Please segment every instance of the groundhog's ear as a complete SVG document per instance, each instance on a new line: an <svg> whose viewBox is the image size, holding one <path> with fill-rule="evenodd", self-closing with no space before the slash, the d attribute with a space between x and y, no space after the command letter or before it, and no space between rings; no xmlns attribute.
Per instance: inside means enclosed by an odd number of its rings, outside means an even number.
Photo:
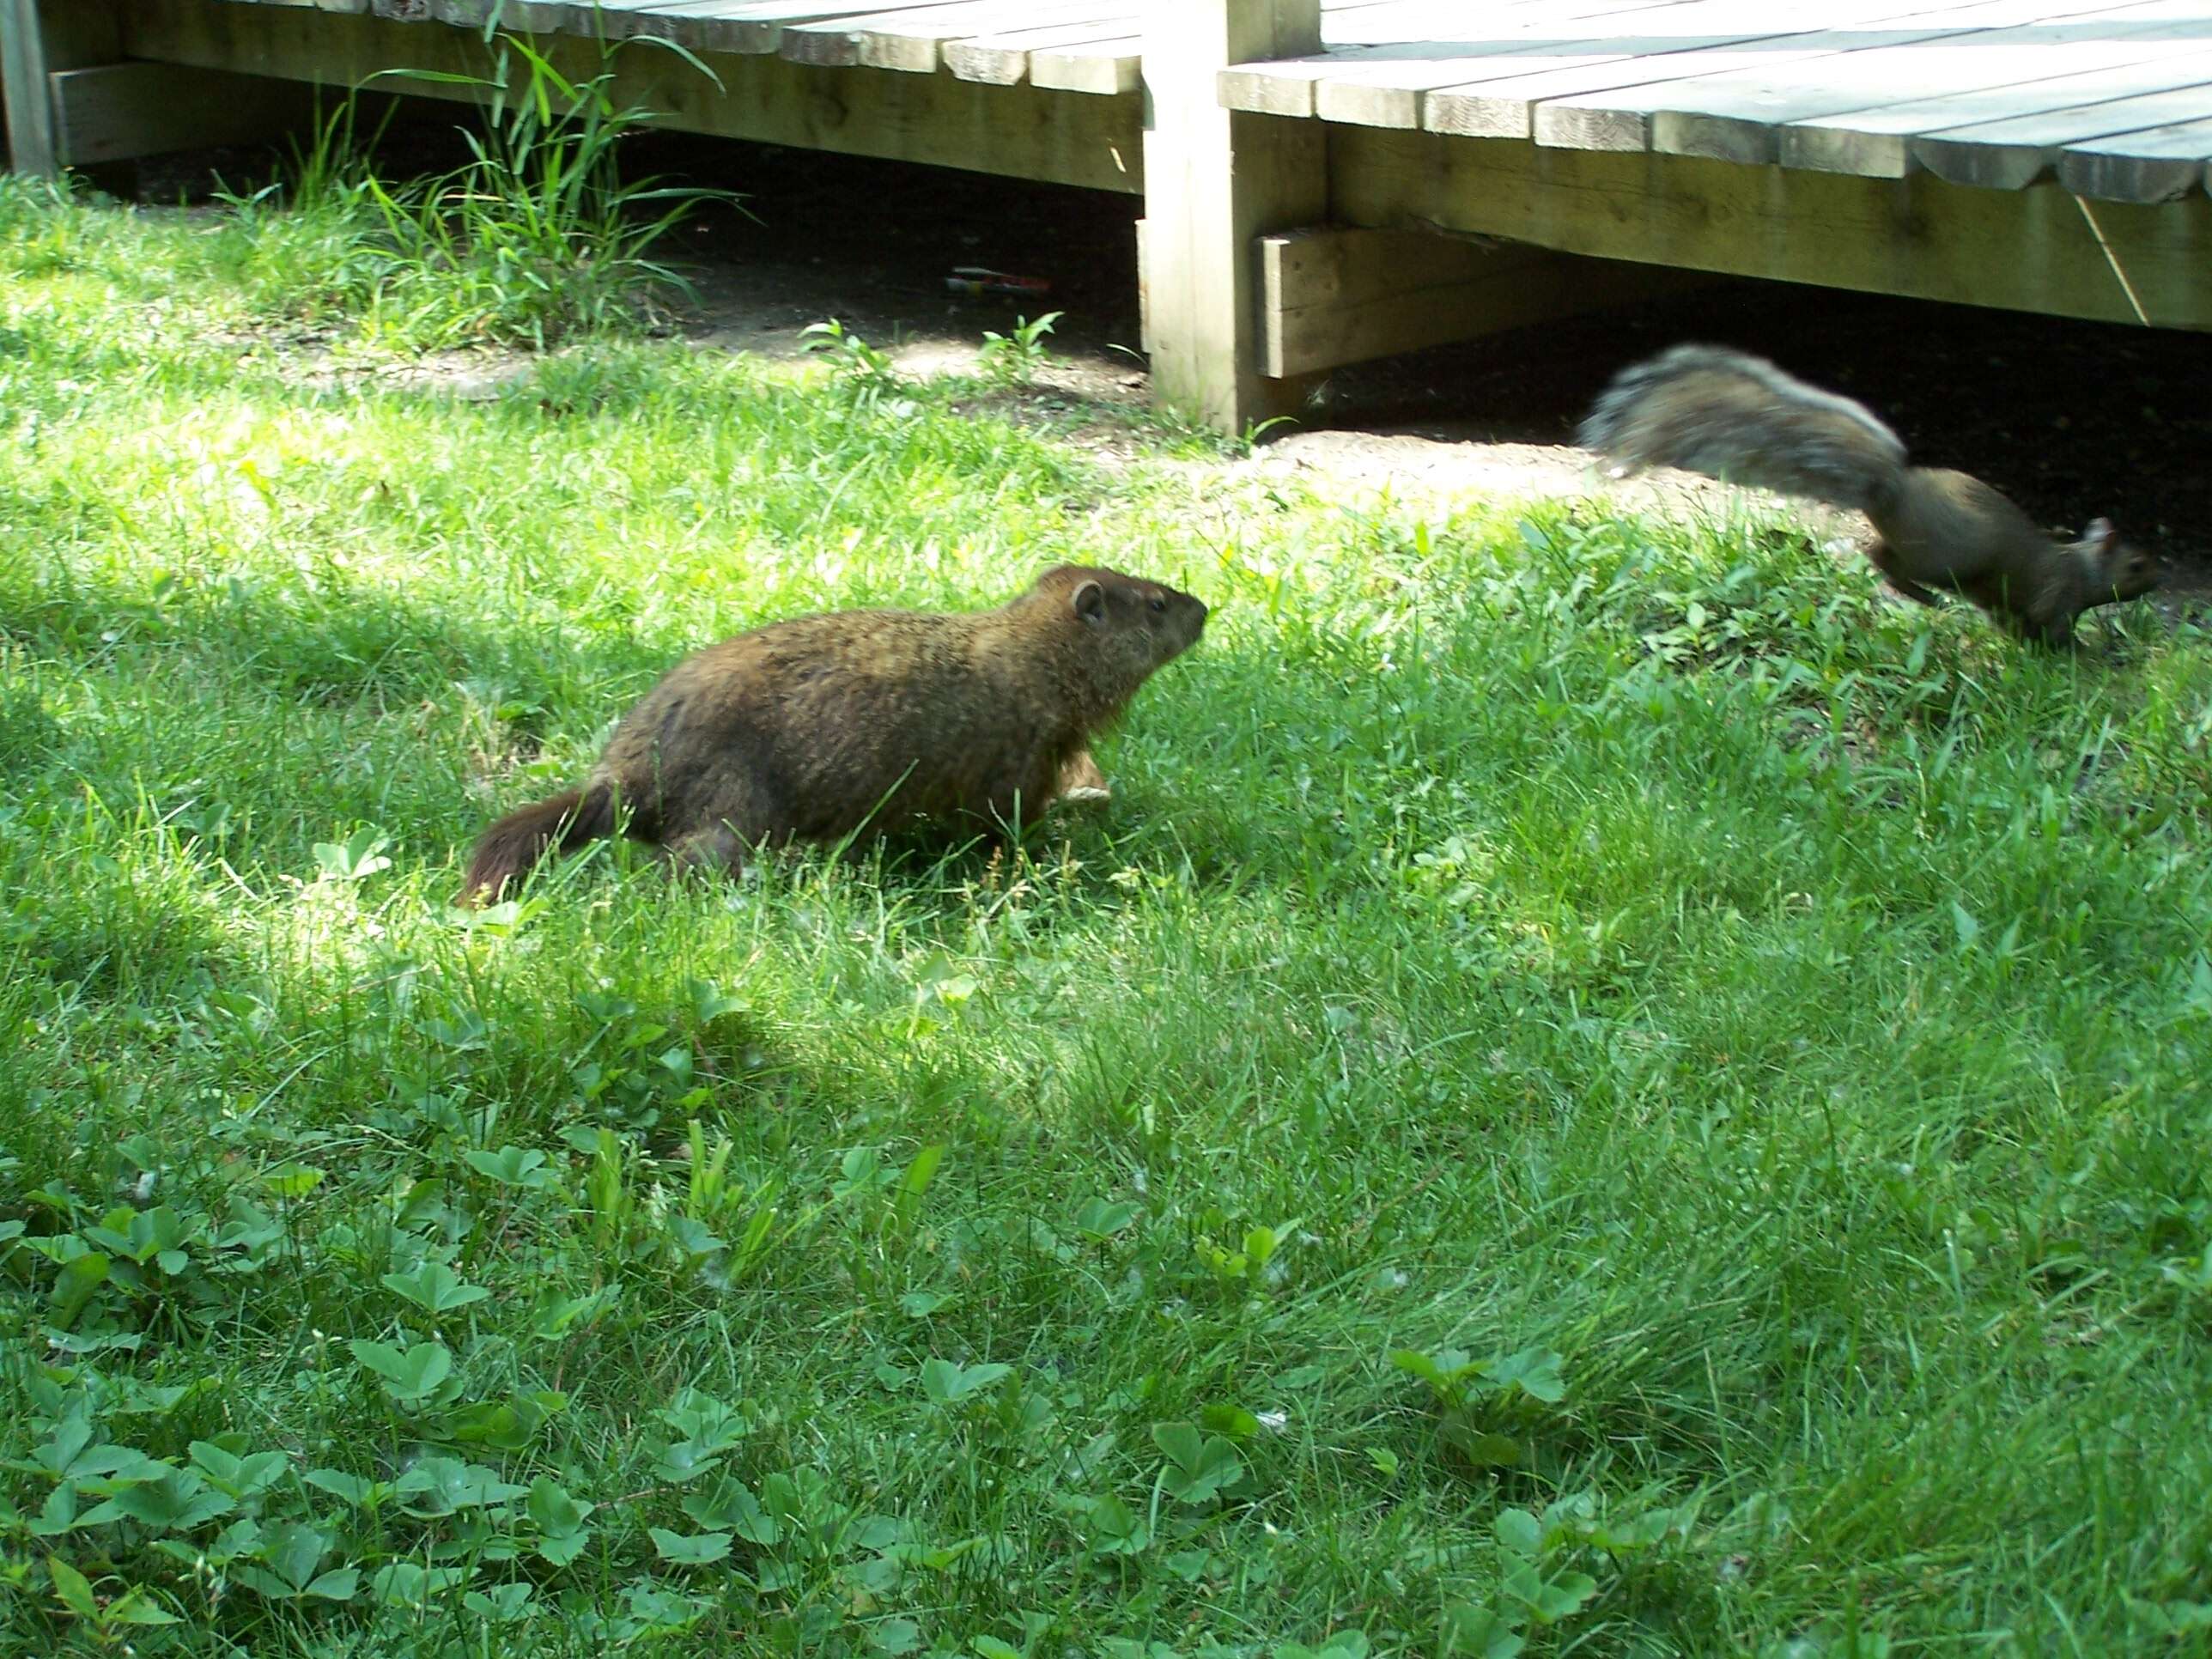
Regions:
<svg viewBox="0 0 2212 1659"><path fill-rule="evenodd" d="M2100 516L2092 520L2085 528L2084 539L2100 555L2111 554L2119 544L2118 533L2110 520Z"/></svg>
<svg viewBox="0 0 2212 1659"><path fill-rule="evenodd" d="M1084 621L1100 625L1104 622L1106 607L1103 586L1097 580L1085 580L1074 589L1072 603L1074 613Z"/></svg>

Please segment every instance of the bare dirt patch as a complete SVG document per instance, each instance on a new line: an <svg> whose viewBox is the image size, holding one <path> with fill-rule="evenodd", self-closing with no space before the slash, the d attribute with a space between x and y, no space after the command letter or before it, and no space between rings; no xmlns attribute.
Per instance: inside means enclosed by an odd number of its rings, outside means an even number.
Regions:
<svg viewBox="0 0 2212 1659"><path fill-rule="evenodd" d="M1279 434L1231 471L1298 478L1317 489L1447 501L1603 493L1646 510L1692 510L1723 499L1716 485L1674 474L1608 484L1571 441L1575 422L1620 365L1684 338L1710 339L1771 355L1805 377L1864 399L1903 434L1917 458L1982 475L2053 527L2073 527L2101 513L2175 563L2193 589L2212 585L2212 471L2202 460L2212 428L2212 338L1784 285L1726 283L1668 301L1346 368L1332 375L1297 430ZM808 325L836 317L915 376L974 373L984 334L1047 310L1060 312L1051 365L1031 387L978 398L969 406L1070 431L1109 465L1133 459L1140 447L1115 414L1150 396L1139 339L1134 198L908 164L657 133L634 140L631 168L746 192L746 213L715 210L684 228L671 253L696 285L670 326L696 346L794 360L806 351ZM488 396L516 367L499 354L467 354L376 374ZM1024 301L955 295L946 280L963 265L1045 279L1049 292ZM434 112L389 140L434 167L451 115ZM1863 535L1863 520L1812 510L1816 534ZM182 157L170 170L205 177L205 162Z"/></svg>

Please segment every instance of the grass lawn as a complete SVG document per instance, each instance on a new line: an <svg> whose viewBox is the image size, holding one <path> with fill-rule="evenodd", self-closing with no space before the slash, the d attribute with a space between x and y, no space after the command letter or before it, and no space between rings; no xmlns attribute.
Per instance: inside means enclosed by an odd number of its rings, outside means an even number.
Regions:
<svg viewBox="0 0 2212 1659"><path fill-rule="evenodd" d="M316 240L276 215L132 214L6 186L0 224L0 1648L204 1655L916 1654L1096 1657L2202 1652L2212 1604L2212 659L2139 607L2097 612L2080 658L2026 653L1969 611L1893 607L1771 517L1645 526L1566 503L1424 515L1257 483L1228 449L1145 423L1134 467L1109 466L1064 422L956 413L972 385L884 386L860 354L799 370L591 331L485 402L314 374L257 330L302 300L270 274ZM473 923L448 908L470 842L495 813L575 781L623 706L684 651L755 623L837 605L994 605L1058 561L1103 562L1192 589L1216 609L1202 646L1157 676L1100 756L1116 788L1002 863L975 852L770 860L738 883L678 887L605 843Z"/></svg>

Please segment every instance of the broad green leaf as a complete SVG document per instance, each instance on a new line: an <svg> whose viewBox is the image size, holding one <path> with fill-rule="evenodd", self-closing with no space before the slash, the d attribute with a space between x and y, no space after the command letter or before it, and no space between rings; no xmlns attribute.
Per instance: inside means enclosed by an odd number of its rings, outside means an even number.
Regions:
<svg viewBox="0 0 2212 1659"><path fill-rule="evenodd" d="M1012 1373L1012 1366L1002 1364L986 1364L964 1367L943 1359L933 1358L924 1363L921 1374L921 1387L927 1398L939 1404L952 1404L998 1382Z"/></svg>
<svg viewBox="0 0 2212 1659"><path fill-rule="evenodd" d="M473 1148L464 1152L465 1161L480 1174L501 1184L536 1190L552 1184L553 1172L546 1169L547 1155L541 1150L520 1148L510 1145L502 1146L494 1152Z"/></svg>
<svg viewBox="0 0 2212 1659"><path fill-rule="evenodd" d="M322 1182L326 1173L320 1169L295 1163L287 1163L268 1171L262 1177L264 1185L279 1198L291 1199L303 1196Z"/></svg>
<svg viewBox="0 0 2212 1659"><path fill-rule="evenodd" d="M379 1600L388 1605L418 1609L428 1607L440 1595L470 1578L472 1570L458 1568L426 1568L411 1561L393 1562L379 1570L371 1578L371 1587Z"/></svg>
<svg viewBox="0 0 2212 1659"><path fill-rule="evenodd" d="M1205 1436L1192 1424L1179 1422L1157 1425L1152 1432L1155 1443L1168 1460L1160 1479L1163 1488L1180 1501L1195 1505L1208 1502L1243 1476L1245 1468L1232 1443L1219 1436Z"/></svg>
<svg viewBox="0 0 2212 1659"><path fill-rule="evenodd" d="M390 1489L383 1484L365 1478L331 1469L311 1469L301 1477L305 1482L337 1496L349 1504L359 1507L378 1501Z"/></svg>
<svg viewBox="0 0 2212 1659"><path fill-rule="evenodd" d="M1562 1357L1553 1350L1529 1349L1490 1362L1486 1369L1491 1380L1498 1387L1516 1387L1531 1397L1547 1403L1558 1403L1566 1392L1561 1373Z"/></svg>
<svg viewBox="0 0 2212 1659"><path fill-rule="evenodd" d="M330 1540L314 1528L301 1523L288 1522L271 1530L260 1558L293 1591L299 1592L313 1581L320 1564L330 1546Z"/></svg>
<svg viewBox="0 0 2212 1659"><path fill-rule="evenodd" d="M572 1498L559 1483L548 1477L539 1477L527 1491L524 1510L531 1522L543 1534L556 1535L571 1534L582 1528L593 1506Z"/></svg>
<svg viewBox="0 0 2212 1659"><path fill-rule="evenodd" d="M451 1268L437 1261L425 1261L409 1275L385 1274L380 1281L386 1287L434 1316L486 1298L491 1292L483 1286L464 1284Z"/></svg>
<svg viewBox="0 0 2212 1659"><path fill-rule="evenodd" d="M659 1528L647 1528L659 1558L680 1565L704 1565L724 1560L731 1551L731 1534L723 1531L694 1535L684 1535Z"/></svg>
<svg viewBox="0 0 2212 1659"><path fill-rule="evenodd" d="M49 1556L47 1559L50 1578L56 1595L69 1610L81 1619L93 1620L97 1619L99 1606L88 1580L69 1563L56 1556Z"/></svg>
<svg viewBox="0 0 2212 1659"><path fill-rule="evenodd" d="M1448 1606L1443 1616L1439 1652L1451 1659L1515 1659L1525 1648L1525 1639L1512 1625L1492 1609L1462 1603Z"/></svg>
<svg viewBox="0 0 2212 1659"><path fill-rule="evenodd" d="M1492 1531L1502 1547L1524 1560L1534 1560L1540 1551L1542 1537L1541 1524L1534 1515L1524 1510L1512 1509L1499 1512L1492 1521Z"/></svg>
<svg viewBox="0 0 2212 1659"><path fill-rule="evenodd" d="M280 1478L289 1467L289 1461L283 1452L270 1451L240 1457L208 1441L195 1441L189 1447L191 1462L217 1486L236 1497L265 1489Z"/></svg>
<svg viewBox="0 0 2212 1659"><path fill-rule="evenodd" d="M435 1389L450 1375L453 1364L450 1352L440 1342L419 1343L403 1352L389 1345L355 1339L348 1346L358 1363L383 1379L386 1389L394 1400L403 1403L420 1398Z"/></svg>
<svg viewBox="0 0 2212 1659"><path fill-rule="evenodd" d="M1093 1530L1087 1547L1100 1554L1141 1554L1150 1545L1150 1533L1145 1520L1118 1496L1109 1494L1089 1500L1087 1509Z"/></svg>
<svg viewBox="0 0 2212 1659"><path fill-rule="evenodd" d="M142 1589L133 1588L106 1607L99 1621L105 1626L158 1626L180 1623L179 1617L166 1611L155 1603Z"/></svg>
<svg viewBox="0 0 2212 1659"><path fill-rule="evenodd" d="M1534 1565L1522 1565L1507 1573L1500 1585L1504 1594L1522 1604L1537 1623L1548 1626L1573 1613L1596 1592L1595 1580L1582 1572L1565 1572L1547 1579Z"/></svg>
<svg viewBox="0 0 2212 1659"><path fill-rule="evenodd" d="M1097 1198L1085 1202L1077 1212L1074 1222L1076 1231L1097 1243L1104 1243L1133 1224L1141 1206L1133 1202L1109 1202Z"/></svg>
<svg viewBox="0 0 2212 1659"><path fill-rule="evenodd" d="M524 1495L526 1488L501 1480L496 1471L448 1457L430 1457L423 1459L392 1482L393 1492L409 1500L404 1506L410 1513L428 1517L502 1503Z"/></svg>
<svg viewBox="0 0 2212 1659"><path fill-rule="evenodd" d="M470 1591L464 1596L464 1607L494 1623L512 1622L526 1616L535 1588L528 1583L511 1582L495 1586L489 1592Z"/></svg>
<svg viewBox="0 0 2212 1659"><path fill-rule="evenodd" d="M189 1531L236 1508L234 1499L211 1488L191 1470L174 1469L157 1480L133 1484L113 1494L106 1506L156 1531ZM88 1524L93 1523L98 1510L85 1518Z"/></svg>
<svg viewBox="0 0 2212 1659"><path fill-rule="evenodd" d="M83 1312L99 1287L109 1279L111 1262L109 1255L95 1251L80 1255L62 1266L49 1297L49 1321L62 1331L69 1331Z"/></svg>
<svg viewBox="0 0 2212 1659"><path fill-rule="evenodd" d="M893 1206L895 1224L901 1231L910 1229L918 1213L921 1201L946 1152L944 1143L933 1143L922 1147L903 1171L896 1186Z"/></svg>
<svg viewBox="0 0 2212 1659"><path fill-rule="evenodd" d="M1217 1403L1200 1408L1200 1419L1202 1427L1237 1440L1249 1439L1259 1431L1261 1424L1258 1417L1248 1410L1232 1404Z"/></svg>

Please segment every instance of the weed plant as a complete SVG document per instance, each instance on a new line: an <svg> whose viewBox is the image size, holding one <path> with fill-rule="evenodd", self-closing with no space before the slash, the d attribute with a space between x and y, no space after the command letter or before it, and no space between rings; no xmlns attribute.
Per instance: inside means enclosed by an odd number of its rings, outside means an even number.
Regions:
<svg viewBox="0 0 2212 1659"><path fill-rule="evenodd" d="M647 36L601 46L597 73L572 81L522 37L491 36L491 68L483 78L417 73L410 78L459 85L483 101L483 121L459 129L470 156L459 167L430 179L392 182L379 175L374 143L386 123L362 133L358 98L348 97L319 125L283 179L228 201L234 211L222 252L254 304L317 325L345 324L374 345L416 351L481 343L525 343L540 349L572 336L632 329L650 317L655 295L689 288L681 272L653 256L667 233L707 203L735 203L728 193L653 179L623 180L617 162L623 139L650 119L649 111L616 100L616 64L622 52L660 49L679 53L703 76L713 73L682 47Z"/></svg>

